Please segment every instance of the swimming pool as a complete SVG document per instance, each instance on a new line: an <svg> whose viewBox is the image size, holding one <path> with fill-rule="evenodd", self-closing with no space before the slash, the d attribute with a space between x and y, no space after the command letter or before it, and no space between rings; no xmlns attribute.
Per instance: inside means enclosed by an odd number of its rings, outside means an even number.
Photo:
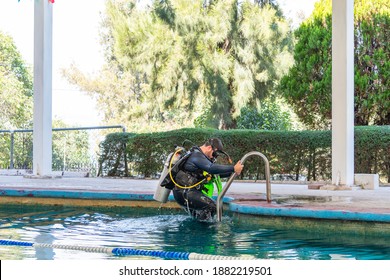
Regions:
<svg viewBox="0 0 390 280"><path fill-rule="evenodd" d="M224 216L221 223L201 223L193 220L181 211L173 209L141 208L95 209L89 208L55 207L9 205L0 207L0 239L10 239L38 243L108 247L129 247L138 249L189 252L217 255L232 256L251 256L262 259L325 260L333 259L390 260L390 244L387 237L374 237L358 235L303 231L268 225L263 227L250 222L246 217ZM140 258L145 259L154 257L140 257L130 256L120 257L108 254L59 249L10 246L0 246L0 259L9 260L22 259L26 260L41 259L49 260L56 259L86 259L91 260Z"/></svg>

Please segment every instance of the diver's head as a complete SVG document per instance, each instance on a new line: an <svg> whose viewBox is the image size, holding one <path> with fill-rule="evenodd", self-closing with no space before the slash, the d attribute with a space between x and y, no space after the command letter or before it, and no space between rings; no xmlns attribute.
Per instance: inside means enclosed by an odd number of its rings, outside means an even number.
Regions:
<svg viewBox="0 0 390 280"><path fill-rule="evenodd" d="M230 163L230 158L227 153L226 154L223 150L223 146L222 141L218 138L210 138L204 143L204 147L205 147L203 151L209 158L215 160L218 156L222 154L226 155Z"/></svg>
<svg viewBox="0 0 390 280"><path fill-rule="evenodd" d="M202 151L203 151L205 155L211 159L216 159L216 158L218 155L218 151L221 151L223 148L222 142L220 139L216 138L210 138L204 143Z"/></svg>
<svg viewBox="0 0 390 280"><path fill-rule="evenodd" d="M211 146L212 150L211 156L213 157L211 158L217 158L220 152L223 151L223 146L222 141L218 138L210 138L206 143L205 145L208 146L208 145Z"/></svg>

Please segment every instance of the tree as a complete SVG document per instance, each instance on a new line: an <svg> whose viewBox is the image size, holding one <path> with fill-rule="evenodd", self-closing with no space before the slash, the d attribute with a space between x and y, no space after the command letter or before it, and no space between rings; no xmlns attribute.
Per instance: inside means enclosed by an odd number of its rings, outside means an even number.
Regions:
<svg viewBox="0 0 390 280"><path fill-rule="evenodd" d="M32 75L30 69L25 64L11 37L8 36L0 32L0 113L0 128L4 129L21 128L29 127L31 124L33 108L33 102Z"/></svg>
<svg viewBox="0 0 390 280"><path fill-rule="evenodd" d="M390 125L390 48L388 43L390 36L390 7L389 2L385 0L365 1L359 0L355 6L355 104L355 123L359 125L366 125L370 124L379 125Z"/></svg>
<svg viewBox="0 0 390 280"><path fill-rule="evenodd" d="M0 121L0 129L5 130L10 130L14 129L27 128L31 127L32 123L33 104L32 75L30 70L25 64L11 37L4 34L0 30ZM8 167L10 162L10 145L11 139L9 133L0 135L0 166L4 167ZM27 146L29 141L23 137L21 138L16 138L14 143L15 147L14 154L15 161L25 164L29 149Z"/></svg>
<svg viewBox="0 0 390 280"><path fill-rule="evenodd" d="M31 70L25 64L11 37L0 32L0 129L4 130L21 129L25 128L29 130L32 126L33 102L33 86ZM58 132L53 134L53 164L54 168L60 166L66 161L68 165L77 165L89 163L90 156L89 155L88 134L84 131L71 132ZM32 156L32 132L14 133L14 160L16 168L31 168ZM10 137L8 133L0 135L0 166L5 167L9 167L10 157ZM65 127L65 123L55 120L54 125Z"/></svg>
<svg viewBox="0 0 390 280"><path fill-rule="evenodd" d="M241 109L241 113L237 120L237 129L245 129L268 130L290 130L292 127L290 114L286 111L282 111L280 106L275 102L269 100L264 101L259 109L253 108L249 108L245 107Z"/></svg>
<svg viewBox="0 0 390 280"><path fill-rule="evenodd" d="M84 130L76 130L72 131L66 130L68 131L57 131L53 132L53 148L52 146L53 159L52 160L53 170L69 170L83 168L87 166L91 166L92 157L89 147L89 142L88 132ZM68 126L63 122L56 119L53 123L54 127L66 128Z"/></svg>
<svg viewBox="0 0 390 280"><path fill-rule="evenodd" d="M317 129L329 128L331 123L331 84L332 74L331 45L332 37L331 0L322 0L315 5L312 16L296 30L295 35L297 41L294 50L295 63L286 76L282 78L280 89L287 101L291 105L301 121L310 128ZM369 1L355 0L354 12L355 67L355 125L390 124L390 50L388 46L388 39L390 35L390 8L387 0L375 0Z"/></svg>
<svg viewBox="0 0 390 280"><path fill-rule="evenodd" d="M235 0L211 1L162 0L153 2L150 8L139 9L136 1L107 1L107 17L104 22L104 40L106 47L106 57L109 66L105 68L104 85L83 75L74 68L65 74L75 83L83 89L94 93L105 112L106 120L120 115L127 127L134 127L134 123L142 123L143 128L154 122L160 125L160 129L171 129L189 125L198 116L207 112L206 118L215 126L221 128L230 128L235 126L235 119L239 116L241 108L248 106L255 106L259 101L272 94L278 81L292 63L290 52L290 28L273 1L239 1ZM109 81L115 81L115 86Z"/></svg>

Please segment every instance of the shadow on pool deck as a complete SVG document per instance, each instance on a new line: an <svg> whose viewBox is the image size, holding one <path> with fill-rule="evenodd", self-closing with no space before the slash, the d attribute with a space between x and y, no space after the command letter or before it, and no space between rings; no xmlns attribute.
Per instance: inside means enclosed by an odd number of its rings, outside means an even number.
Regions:
<svg viewBox="0 0 390 280"><path fill-rule="evenodd" d="M375 223L379 223L381 228L386 227L390 235L390 186L382 186L375 190L365 190L357 187L350 190L319 190L309 189L307 184L281 184L271 183L271 203L266 202L266 189L264 183L254 183L235 181L227 192L226 197L226 208L235 213L254 216L308 219L333 220ZM117 178L71 178L39 179L25 178L21 176L0 176L0 204L36 204L76 206L123 207L139 206L144 207L161 207L160 203L153 200L153 196L158 180L148 180ZM172 200L163 207L178 207L176 203Z"/></svg>

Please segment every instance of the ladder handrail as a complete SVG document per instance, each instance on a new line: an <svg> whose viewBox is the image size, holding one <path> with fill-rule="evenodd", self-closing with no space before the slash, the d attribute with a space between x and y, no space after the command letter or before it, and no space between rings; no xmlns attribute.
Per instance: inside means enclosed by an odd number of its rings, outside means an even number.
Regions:
<svg viewBox="0 0 390 280"><path fill-rule="evenodd" d="M266 188L267 203L271 203L271 192L270 175L270 171L269 162L265 155L261 153L256 151L252 151L244 155L241 159L241 163L244 164L245 160L250 156L255 155L260 156L263 160L265 164ZM219 195L218 194L217 201L217 220L220 221L222 220L222 210L223 204L222 199L226 193L236 176L236 175L235 171L230 177Z"/></svg>

